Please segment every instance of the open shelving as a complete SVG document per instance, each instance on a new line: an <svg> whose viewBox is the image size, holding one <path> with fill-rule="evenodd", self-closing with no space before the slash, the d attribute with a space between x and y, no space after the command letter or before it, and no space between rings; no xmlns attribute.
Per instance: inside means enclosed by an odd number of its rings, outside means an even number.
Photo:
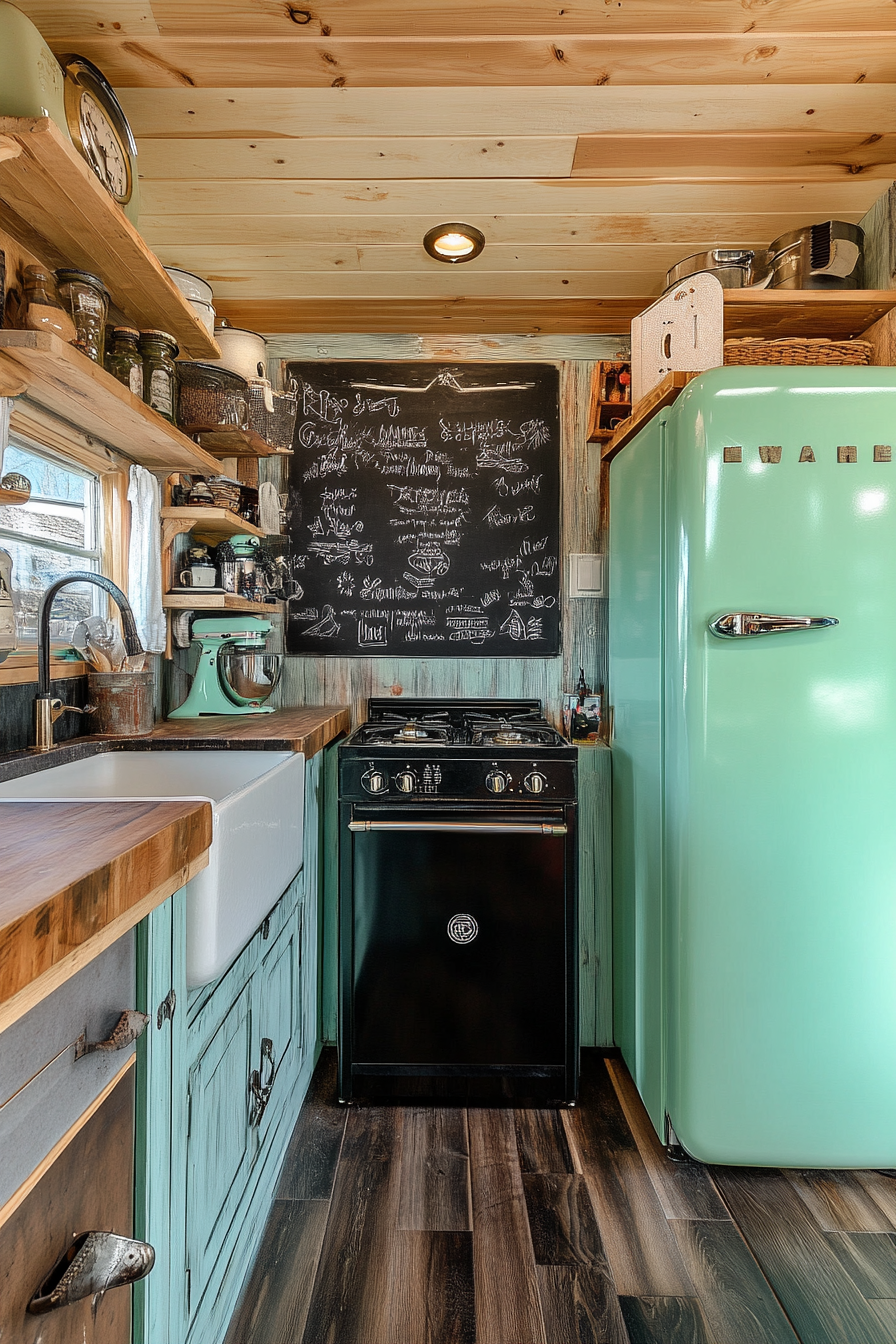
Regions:
<svg viewBox="0 0 896 1344"><path fill-rule="evenodd" d="M220 462L148 406L108 372L73 345L50 333L3 329L0 333L0 395L17 396L27 392L29 399L150 470L169 473L175 471L207 475L220 473Z"/></svg>
<svg viewBox="0 0 896 1344"><path fill-rule="evenodd" d="M209 592L194 588L184 590L180 593L171 593L163 595L163 607L167 610L194 610L198 611L233 610L261 615L282 610L283 602L257 602L232 593Z"/></svg>
<svg viewBox="0 0 896 1344"><path fill-rule="evenodd" d="M166 330L176 339L182 353L196 359L218 358L220 349L145 242L69 140L50 118L2 118L0 125L0 225L48 265L78 267L102 278L115 304L135 327Z"/></svg>
<svg viewBox="0 0 896 1344"><path fill-rule="evenodd" d="M231 510L221 507L176 507L170 506L161 508L163 552L168 549L176 536L191 532L200 542L215 545L236 535L246 534L263 538L266 534L256 526L250 523Z"/></svg>

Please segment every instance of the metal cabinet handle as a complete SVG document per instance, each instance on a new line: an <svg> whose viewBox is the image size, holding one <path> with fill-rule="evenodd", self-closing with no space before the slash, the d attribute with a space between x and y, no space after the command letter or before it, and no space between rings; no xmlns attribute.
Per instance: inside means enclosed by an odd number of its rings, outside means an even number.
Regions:
<svg viewBox="0 0 896 1344"><path fill-rule="evenodd" d="M837 618L821 616L808 616L774 615L742 611L724 613L717 616L709 622L709 629L712 634L720 638L744 638L770 634L835 626L840 623Z"/></svg>
<svg viewBox="0 0 896 1344"><path fill-rule="evenodd" d="M269 1038L263 1038L261 1042L261 1068L253 1069L250 1075L250 1089L254 1103L251 1123L256 1124L260 1122L270 1098L276 1077L276 1070L273 1041ZM266 1061L269 1067L269 1076L266 1083L261 1083L261 1074Z"/></svg>
<svg viewBox="0 0 896 1344"><path fill-rule="evenodd" d="M506 833L566 835L568 828L564 823L518 822L392 821L362 820L351 820L348 827L350 832L383 831L400 831Z"/></svg>
<svg viewBox="0 0 896 1344"><path fill-rule="evenodd" d="M177 999L175 990L171 988L168 993L159 1005L156 1018L157 1029L161 1029L165 1020L173 1020L174 1014L176 1010Z"/></svg>

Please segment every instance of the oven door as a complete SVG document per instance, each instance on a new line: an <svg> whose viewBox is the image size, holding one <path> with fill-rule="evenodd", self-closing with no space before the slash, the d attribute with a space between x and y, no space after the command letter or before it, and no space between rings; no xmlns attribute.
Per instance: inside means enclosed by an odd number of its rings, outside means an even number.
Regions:
<svg viewBox="0 0 896 1344"><path fill-rule="evenodd" d="M342 1079L345 1090L358 1075L478 1076L503 1072L534 1076L567 1073L575 1056L575 923L574 806L523 812L509 809L343 807L341 950L342 956Z"/></svg>

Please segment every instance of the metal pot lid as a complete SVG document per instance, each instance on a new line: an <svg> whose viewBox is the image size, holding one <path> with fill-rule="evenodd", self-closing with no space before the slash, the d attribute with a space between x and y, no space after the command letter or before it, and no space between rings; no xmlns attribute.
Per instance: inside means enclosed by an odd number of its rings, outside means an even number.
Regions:
<svg viewBox="0 0 896 1344"><path fill-rule="evenodd" d="M215 324L215 338L219 337L222 332L226 334L231 332L235 335L247 335L262 342L265 346L267 342L265 337L259 333L246 329L232 327L225 317L220 323Z"/></svg>

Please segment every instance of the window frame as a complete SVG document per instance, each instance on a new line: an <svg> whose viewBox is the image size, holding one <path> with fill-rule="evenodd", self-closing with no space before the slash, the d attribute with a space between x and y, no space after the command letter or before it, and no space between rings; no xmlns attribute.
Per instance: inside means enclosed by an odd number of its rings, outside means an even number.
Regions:
<svg viewBox="0 0 896 1344"><path fill-rule="evenodd" d="M40 421L25 428L16 422L19 417L15 403L7 443L93 479L94 506L93 547L80 547L29 537L0 526L0 546L8 539L33 543L61 553L94 560L98 570L127 592L127 558L129 534L129 509L127 498L129 464L97 443L97 453L85 451L76 430L72 432L71 451L67 451L67 435L58 431L64 427L54 423L47 437L55 441L51 444L42 441ZM19 637L17 651L0 664L0 685L34 683L37 678L37 644L34 638ZM51 671L54 679L85 675L89 669L86 663L75 660L60 660L52 657L52 649L69 647L66 641L53 639L51 643ZM109 598L107 615L116 616L114 605ZM28 405L29 412L39 410Z"/></svg>

